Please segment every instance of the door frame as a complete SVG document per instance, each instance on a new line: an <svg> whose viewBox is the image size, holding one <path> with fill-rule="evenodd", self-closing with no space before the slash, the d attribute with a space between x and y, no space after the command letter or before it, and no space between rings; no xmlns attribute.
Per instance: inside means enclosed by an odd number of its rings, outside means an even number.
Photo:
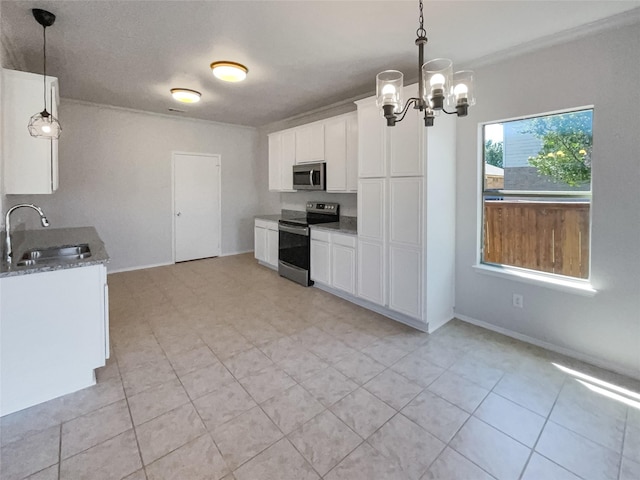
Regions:
<svg viewBox="0 0 640 480"><path fill-rule="evenodd" d="M176 264L176 226L175 203L175 173L176 155L183 155L209 157L217 161L217 165L219 168L218 183L217 187L218 191L218 230L220 237L220 249L219 256L222 256L222 194L221 190L222 178L222 158L221 154L217 154L194 152L172 151L171 156L171 200L172 232L172 263Z"/></svg>

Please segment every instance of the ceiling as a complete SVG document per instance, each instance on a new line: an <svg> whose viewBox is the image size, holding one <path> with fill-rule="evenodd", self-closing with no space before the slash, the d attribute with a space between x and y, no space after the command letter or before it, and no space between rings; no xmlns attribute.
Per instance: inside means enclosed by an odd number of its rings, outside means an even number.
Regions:
<svg viewBox="0 0 640 480"><path fill-rule="evenodd" d="M187 111L182 116L256 127L362 95L374 94L376 73L388 69L402 70L409 81L417 77L417 50L414 43L418 19L418 1L132 1L89 0L61 1L1 0L1 16L3 49L16 68L42 74L42 29L31 16L30 8L45 8L58 16L55 24L47 30L48 73L59 78L62 97L165 114L173 107ZM425 1L425 26L429 40L425 58L450 57L459 68L476 63L478 59L497 58L498 53L533 45L552 36L634 9L638 17L640 1ZM208 65L214 60L233 60L249 66L247 81L232 85L213 78ZM194 105L179 104L171 99L169 90L175 86L202 91L202 101Z"/></svg>

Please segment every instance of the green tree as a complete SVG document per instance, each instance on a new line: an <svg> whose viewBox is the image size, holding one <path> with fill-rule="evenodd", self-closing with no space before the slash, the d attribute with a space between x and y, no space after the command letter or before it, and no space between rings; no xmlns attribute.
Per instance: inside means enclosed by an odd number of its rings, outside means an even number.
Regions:
<svg viewBox="0 0 640 480"><path fill-rule="evenodd" d="M592 110L586 111L552 115L533 119L529 122L528 128L522 132L531 134L542 140L542 147L537 156L528 158L529 164L537 169L540 174L548 176L557 182L563 182L574 187L588 183L591 179L592 125Z"/></svg>
<svg viewBox="0 0 640 480"><path fill-rule="evenodd" d="M503 168L503 143L499 142L493 143L493 140L487 140L485 144L485 154L484 158L486 163L498 167Z"/></svg>

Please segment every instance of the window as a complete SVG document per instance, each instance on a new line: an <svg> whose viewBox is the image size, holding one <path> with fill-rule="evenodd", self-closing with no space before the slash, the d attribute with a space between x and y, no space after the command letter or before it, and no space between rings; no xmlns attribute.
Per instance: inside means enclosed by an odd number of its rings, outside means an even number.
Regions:
<svg viewBox="0 0 640 480"><path fill-rule="evenodd" d="M586 280L589 276L592 129L593 109L585 109L483 125L483 220L481 262L487 264L510 266Z"/></svg>

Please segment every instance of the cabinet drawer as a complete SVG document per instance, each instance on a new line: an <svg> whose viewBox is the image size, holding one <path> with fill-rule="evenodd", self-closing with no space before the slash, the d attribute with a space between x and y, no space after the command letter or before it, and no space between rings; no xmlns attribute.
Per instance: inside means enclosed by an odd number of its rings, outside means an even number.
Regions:
<svg viewBox="0 0 640 480"><path fill-rule="evenodd" d="M330 240L330 233L326 231L322 231L311 228L311 238L312 240L316 240L326 242L328 243Z"/></svg>
<svg viewBox="0 0 640 480"><path fill-rule="evenodd" d="M356 236L350 235L333 233L332 236L332 243L337 245L341 245L346 247L355 248L356 246L356 240L357 242Z"/></svg>

